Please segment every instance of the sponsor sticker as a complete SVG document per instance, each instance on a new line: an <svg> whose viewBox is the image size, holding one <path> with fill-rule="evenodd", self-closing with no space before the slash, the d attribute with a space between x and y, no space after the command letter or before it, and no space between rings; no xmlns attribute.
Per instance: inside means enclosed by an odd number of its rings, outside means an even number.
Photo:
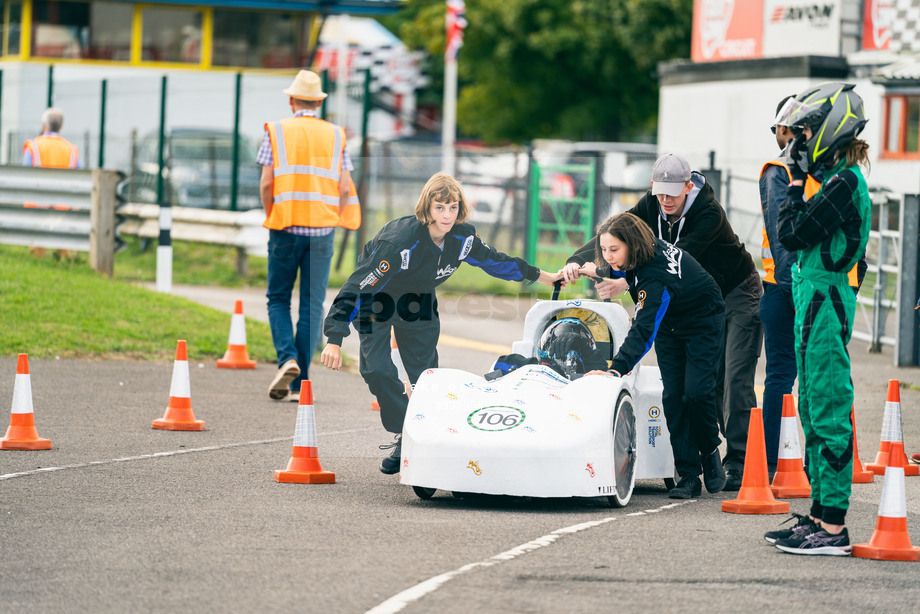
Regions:
<svg viewBox="0 0 920 614"><path fill-rule="evenodd" d="M443 268L439 268L437 271L436 279L440 279L448 277L457 271L457 267L453 267L448 264Z"/></svg>
<svg viewBox="0 0 920 614"><path fill-rule="evenodd" d="M372 272L365 277L359 285L359 289L363 289L370 284L371 286L375 285L378 280L375 272Z"/></svg>
<svg viewBox="0 0 920 614"><path fill-rule="evenodd" d="M595 478L595 471L591 463L589 461L586 466L586 470L589 474L591 478Z"/></svg>
<svg viewBox="0 0 920 614"><path fill-rule="evenodd" d="M407 249L400 252L401 260L401 270L408 270L411 254L411 250Z"/></svg>
<svg viewBox="0 0 920 614"><path fill-rule="evenodd" d="M657 437L661 436L661 426L649 426L648 442L651 447L656 447L656 441Z"/></svg>
<svg viewBox="0 0 920 614"><path fill-rule="evenodd" d="M473 460L470 460L467 466L467 468L471 469L475 475L482 475L482 470L479 465L477 461Z"/></svg>
<svg viewBox="0 0 920 614"><path fill-rule="evenodd" d="M389 261L383 260L376 266L378 267L374 270L378 277L382 277L390 268Z"/></svg>
<svg viewBox="0 0 920 614"><path fill-rule="evenodd" d="M471 236L467 237L461 249L460 254L458 259L461 261L465 259L471 251L473 244L474 238L471 234Z"/></svg>
<svg viewBox="0 0 920 614"><path fill-rule="evenodd" d="M661 410L659 407L655 406L651 406L649 409L649 417L652 419L658 419L661 415Z"/></svg>

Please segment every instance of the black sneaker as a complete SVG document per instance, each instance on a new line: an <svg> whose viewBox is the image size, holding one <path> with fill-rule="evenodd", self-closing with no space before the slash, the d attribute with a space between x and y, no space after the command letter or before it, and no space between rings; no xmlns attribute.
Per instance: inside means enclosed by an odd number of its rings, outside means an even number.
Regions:
<svg viewBox="0 0 920 614"><path fill-rule="evenodd" d="M701 496L702 487L702 483L699 477L693 476L682 476L676 486L669 491L669 498L674 499L689 499Z"/></svg>
<svg viewBox="0 0 920 614"><path fill-rule="evenodd" d="M809 531L803 531L784 540L777 540L774 545L782 551L794 554L835 556L849 556L851 552L851 547L846 527L838 535L833 535L816 525Z"/></svg>
<svg viewBox="0 0 920 614"><path fill-rule="evenodd" d="M385 474L392 474L399 473L400 469L401 445L401 434L396 434L394 443L386 444L379 446L380 450L391 449L390 453L382 462L379 470Z"/></svg>
<svg viewBox="0 0 920 614"><path fill-rule="evenodd" d="M726 481L726 474L721 461L718 449L717 447L714 451L701 457L703 472L703 477L708 493L716 493L721 491L725 487Z"/></svg>
<svg viewBox="0 0 920 614"><path fill-rule="evenodd" d="M742 485L743 477L743 471L736 469L726 469L726 482L723 491L732 492L739 491Z"/></svg>
<svg viewBox="0 0 920 614"><path fill-rule="evenodd" d="M774 544L779 540L784 540L804 532L810 532L813 528L817 526L810 516L794 513L781 524L785 524L797 518L797 523L790 528L773 530L764 534L764 538L769 544Z"/></svg>

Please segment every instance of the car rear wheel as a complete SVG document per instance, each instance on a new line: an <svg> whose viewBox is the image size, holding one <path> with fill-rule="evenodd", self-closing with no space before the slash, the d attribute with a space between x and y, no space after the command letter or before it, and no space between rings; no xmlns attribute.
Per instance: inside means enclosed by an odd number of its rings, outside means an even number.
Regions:
<svg viewBox="0 0 920 614"><path fill-rule="evenodd" d="M619 508L624 507L628 504L634 488L635 480L636 450L636 425L634 407L631 396L624 391L618 400L615 415L612 437L615 484L614 494L607 497L611 506Z"/></svg>
<svg viewBox="0 0 920 614"><path fill-rule="evenodd" d="M412 486L413 490L417 496L421 499L426 500L431 498L435 494L436 490L435 488L429 488L418 486Z"/></svg>

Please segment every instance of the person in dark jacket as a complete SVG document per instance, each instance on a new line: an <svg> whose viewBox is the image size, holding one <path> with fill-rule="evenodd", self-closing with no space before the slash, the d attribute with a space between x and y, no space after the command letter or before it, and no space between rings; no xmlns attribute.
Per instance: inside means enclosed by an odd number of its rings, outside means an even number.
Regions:
<svg viewBox="0 0 920 614"><path fill-rule="evenodd" d="M321 355L322 364L336 370L342 366L341 344L351 325L358 331L360 342L360 371L372 394L377 398L384 429L395 434L394 443L381 447L392 449L379 468L385 474L399 473L401 436L408 398L390 354L391 328L412 386L424 370L438 366L437 344L440 330L435 287L447 280L464 262L480 268L493 277L511 281L539 282L552 286L559 278L559 274L544 272L521 259L509 256L482 242L471 224L465 223L469 209L459 182L446 173L437 173L428 180L415 207L415 214L389 221L365 247L355 270L339 291L324 322L327 344Z"/></svg>
<svg viewBox="0 0 920 614"><path fill-rule="evenodd" d="M692 171L686 159L676 154L665 154L658 159L653 167L651 188L629 212L638 216L649 226L658 238L678 247L693 257L713 278L720 289L725 305L725 326L724 347L718 362L719 373L716 379L716 394L720 427L726 441L725 466L729 479L724 490L737 491L741 486L751 408L757 405L754 381L763 335L758 311L762 288L761 280L752 258L733 230L711 186L701 173ZM626 289L624 281L605 281L596 285L600 296L606 298L618 295ZM595 245L593 239L574 253L566 262L581 265L592 259Z"/></svg>
<svg viewBox="0 0 920 614"><path fill-rule="evenodd" d="M612 361L609 373L616 376L629 372L655 343L663 387L662 403L670 435L676 470L681 479L669 493L670 498L687 499L701 495L701 472L708 492L715 493L723 489L726 478L719 456L720 443L715 385L724 329L724 303L719 289L712 277L686 252L654 236L647 224L634 214L622 213L602 222L597 231L596 263L587 263L583 268L569 263L567 276L590 275L625 279L636 307L632 326Z"/></svg>

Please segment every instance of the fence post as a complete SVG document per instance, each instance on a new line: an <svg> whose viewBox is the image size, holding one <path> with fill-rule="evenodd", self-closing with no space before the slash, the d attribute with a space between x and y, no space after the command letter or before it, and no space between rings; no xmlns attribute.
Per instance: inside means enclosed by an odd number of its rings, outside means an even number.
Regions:
<svg viewBox="0 0 920 614"><path fill-rule="evenodd" d="M92 185L90 220L90 247L89 260L91 268L111 278L114 273L114 262L116 219L115 213L117 204L116 189L119 179L118 171L96 169L92 171Z"/></svg>
<svg viewBox="0 0 920 614"><path fill-rule="evenodd" d="M920 289L918 285L918 262L920 255L916 239L920 228L920 195L906 193L900 211L899 227L901 236L900 253L901 272L898 305L898 326L897 349L895 356L895 366L918 366L918 351L920 344L915 307Z"/></svg>

